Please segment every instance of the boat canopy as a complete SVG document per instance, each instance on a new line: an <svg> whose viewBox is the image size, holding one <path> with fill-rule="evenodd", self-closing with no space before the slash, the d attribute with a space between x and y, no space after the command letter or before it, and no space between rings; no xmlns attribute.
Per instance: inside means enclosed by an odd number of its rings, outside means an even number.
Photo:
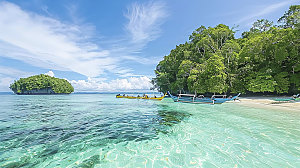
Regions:
<svg viewBox="0 0 300 168"><path fill-rule="evenodd" d="M196 95L192 94L180 94L177 96L183 96L192 97L196 97Z"/></svg>
<svg viewBox="0 0 300 168"><path fill-rule="evenodd" d="M212 98L226 98L228 96L226 95L212 95Z"/></svg>
<svg viewBox="0 0 300 168"><path fill-rule="evenodd" d="M196 103L202 103L217 104L221 104L227 101L231 101L237 99L240 94L240 93L235 96L231 96L228 98L225 97L228 95L214 95L210 98L203 95L198 95L198 98L196 94L180 94L177 96L173 96L169 91L167 92L173 100L175 102Z"/></svg>

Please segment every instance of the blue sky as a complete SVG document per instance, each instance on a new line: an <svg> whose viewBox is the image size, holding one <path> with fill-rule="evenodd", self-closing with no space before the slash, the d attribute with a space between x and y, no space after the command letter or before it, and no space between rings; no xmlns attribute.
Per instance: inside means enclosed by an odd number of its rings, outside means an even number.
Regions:
<svg viewBox="0 0 300 168"><path fill-rule="evenodd" d="M9 84L21 77L26 77L37 74L48 74L56 77L68 79L77 91L120 91L147 90L152 86L149 82L154 75L154 70L158 62L177 45L186 41L193 30L201 26L215 26L221 23L232 27L238 25L236 37L239 37L242 32L247 31L255 20L264 18L276 22L291 5L300 3L295 0L262 0L258 1L248 0L229 0L225 1L215 0L206 1L194 0L185 1L179 0L169 0L151 1L141 0L137 1L127 0L104 1L78 0L73 1L67 0L21 0L4 1L0 0L0 91L9 91Z"/></svg>

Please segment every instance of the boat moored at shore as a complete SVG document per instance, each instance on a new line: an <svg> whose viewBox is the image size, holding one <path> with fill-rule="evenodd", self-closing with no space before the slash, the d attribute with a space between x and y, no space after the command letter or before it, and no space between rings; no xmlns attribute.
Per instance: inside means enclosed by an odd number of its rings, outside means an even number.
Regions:
<svg viewBox="0 0 300 168"><path fill-rule="evenodd" d="M205 97L204 95L184 94L180 94L177 96L172 95L168 90L168 92L167 92L169 95L174 101L174 102L178 102L193 103L197 103L202 104L200 103L207 104L221 104L227 101L229 101L237 99L240 94L240 93L237 95L232 97L228 97L227 99L226 95L214 95L211 97Z"/></svg>
<svg viewBox="0 0 300 168"><path fill-rule="evenodd" d="M295 101L299 101L300 99L300 94L296 94L298 95L293 95L292 97L288 98L277 98L273 99L274 101L279 102L286 102Z"/></svg>
<svg viewBox="0 0 300 168"><path fill-rule="evenodd" d="M130 96L123 94L125 95L119 95L121 94L116 95L116 98L120 98L135 99L142 99L153 100L157 100L161 101L167 94L166 92L163 96L159 97L153 96L155 97L149 97L149 96L145 94L142 96Z"/></svg>

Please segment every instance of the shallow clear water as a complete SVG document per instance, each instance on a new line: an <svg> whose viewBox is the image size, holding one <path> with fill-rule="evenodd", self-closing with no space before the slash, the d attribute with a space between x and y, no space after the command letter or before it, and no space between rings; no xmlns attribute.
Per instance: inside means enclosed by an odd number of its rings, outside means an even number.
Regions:
<svg viewBox="0 0 300 168"><path fill-rule="evenodd" d="M175 103L170 99L165 99L161 102L144 100L117 99L111 94L72 94L68 95L18 96L14 95L0 95L0 167L76 167L152 167L156 168L163 167L300 167L300 112L293 112L245 108L236 103L231 103L219 105L210 105Z"/></svg>

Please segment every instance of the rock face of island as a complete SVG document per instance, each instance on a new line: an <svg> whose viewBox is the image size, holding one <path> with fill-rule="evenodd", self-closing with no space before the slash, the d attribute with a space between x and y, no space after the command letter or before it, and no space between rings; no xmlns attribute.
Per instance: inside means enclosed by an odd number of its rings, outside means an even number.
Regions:
<svg viewBox="0 0 300 168"><path fill-rule="evenodd" d="M26 78L21 78L10 85L10 89L16 94L21 95L31 95L50 94L69 94L75 91L72 85L66 80L57 78L42 74L39 75L37 75Z"/></svg>

